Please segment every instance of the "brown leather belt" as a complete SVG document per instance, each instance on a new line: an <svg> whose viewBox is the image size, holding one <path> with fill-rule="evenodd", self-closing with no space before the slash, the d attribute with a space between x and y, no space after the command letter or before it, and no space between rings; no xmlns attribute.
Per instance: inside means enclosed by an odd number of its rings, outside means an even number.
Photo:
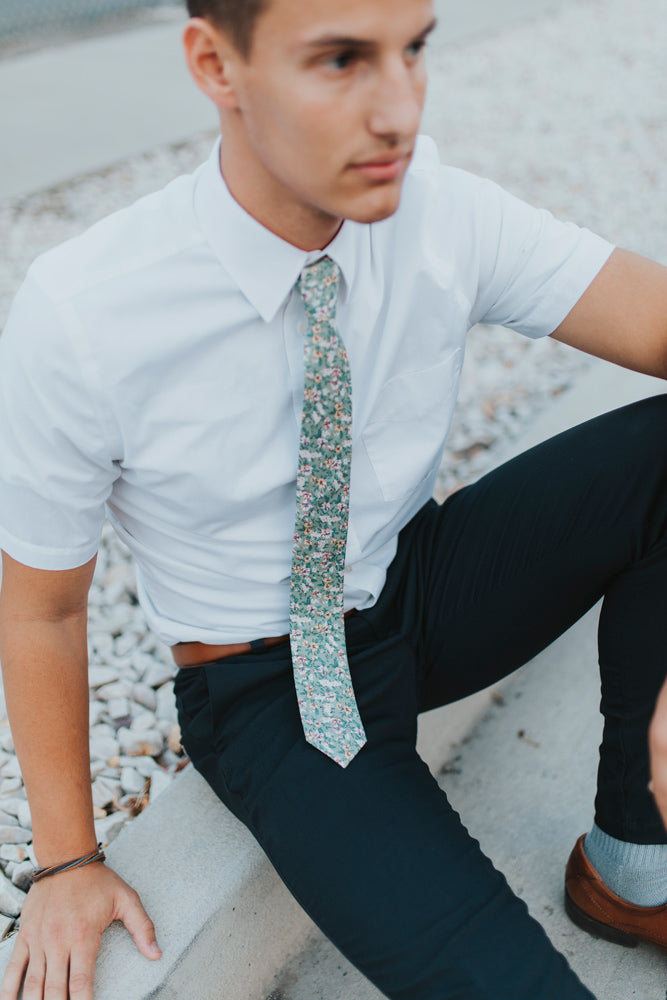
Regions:
<svg viewBox="0 0 667 1000"><path fill-rule="evenodd" d="M248 642L225 644L207 644L196 641L179 643L171 647L171 651L176 664L182 668L194 667L228 657L247 653L279 645L289 640L289 633L285 635L269 637ZM345 619L356 613L356 609L351 609L344 614Z"/></svg>

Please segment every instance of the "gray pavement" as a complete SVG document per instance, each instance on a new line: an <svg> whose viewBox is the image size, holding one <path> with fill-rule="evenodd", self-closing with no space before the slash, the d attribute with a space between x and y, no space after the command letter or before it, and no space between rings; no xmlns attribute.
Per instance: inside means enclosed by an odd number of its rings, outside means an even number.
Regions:
<svg viewBox="0 0 667 1000"><path fill-rule="evenodd" d="M106 18L135 12L165 4L169 4L172 0L5 0L0 7L0 40L33 33L35 30L40 31L45 27L56 28L61 24L78 26L82 21L95 24Z"/></svg>
<svg viewBox="0 0 667 1000"><path fill-rule="evenodd" d="M445 44L455 44L477 36L487 35L508 28L523 20L537 18L551 13L568 4L576 3L576 0L506 0L500 4L497 0L467 0L466 4L458 0L433 0L439 23L439 33L441 41Z"/></svg>
<svg viewBox="0 0 667 1000"><path fill-rule="evenodd" d="M200 130L216 128L215 111L191 82L181 53L180 37L183 15L172 12L165 22L59 46L4 60L0 67L0 132L6 139L0 171L0 197L16 196L43 189L84 173L94 171L161 144L185 140Z"/></svg>
<svg viewBox="0 0 667 1000"><path fill-rule="evenodd" d="M24 195L107 166L161 144L180 142L203 130L217 128L215 111L192 83L183 60L180 38L186 14L177 8L155 11L155 23L77 41L3 59L0 63L0 134L4 137L2 164L0 168L0 198ZM501 5L493 0L469 0L465 5L449 0L435 0L440 23L435 46L455 45L470 36L492 32L523 18L538 16L575 0L512 0Z"/></svg>

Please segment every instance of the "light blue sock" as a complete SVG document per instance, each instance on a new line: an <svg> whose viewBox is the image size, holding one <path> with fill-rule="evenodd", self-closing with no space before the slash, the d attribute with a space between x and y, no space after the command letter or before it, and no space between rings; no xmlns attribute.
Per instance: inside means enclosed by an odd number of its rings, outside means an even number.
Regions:
<svg viewBox="0 0 667 1000"><path fill-rule="evenodd" d="M608 888L627 901L641 906L658 906L667 902L667 844L647 845L636 844L618 840L606 834L594 824L584 841L584 850L588 859Z"/></svg>

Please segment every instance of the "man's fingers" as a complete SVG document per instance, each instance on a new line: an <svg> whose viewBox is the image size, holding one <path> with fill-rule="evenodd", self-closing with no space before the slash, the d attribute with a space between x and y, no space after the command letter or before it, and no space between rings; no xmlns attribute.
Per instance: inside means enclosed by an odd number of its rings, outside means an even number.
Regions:
<svg viewBox="0 0 667 1000"><path fill-rule="evenodd" d="M132 936L139 951L146 957L152 960L159 959L162 953L156 941L155 930L153 923L144 908L137 893L133 890L129 889L124 895L118 913L118 917L124 924Z"/></svg>
<svg viewBox="0 0 667 1000"><path fill-rule="evenodd" d="M40 1000L92 1000L96 959L103 931L112 920L119 919L125 924L141 954L150 959L160 959L161 952L155 941L155 929L137 894L112 871L96 865L94 872L84 870L83 876L46 884L29 895L22 914L22 924L0 988L0 1000Z"/></svg>
<svg viewBox="0 0 667 1000"><path fill-rule="evenodd" d="M73 1000L93 1000L93 990L95 965L99 944L98 940L91 943L84 943L72 949L69 970L69 997Z"/></svg>
<svg viewBox="0 0 667 1000"><path fill-rule="evenodd" d="M23 1000L43 1000L43 991L46 969L46 960L43 952L31 952L30 954L23 987Z"/></svg>
<svg viewBox="0 0 667 1000"><path fill-rule="evenodd" d="M149 959L160 959L161 952L155 941L154 927L137 894L114 872L101 865L86 867L66 878L49 880L34 887L26 900L22 914L22 924L0 988L0 1000L18 1000L23 979L22 1000L92 1000L96 959L103 931L115 919L121 920L133 937L139 951Z"/></svg>
<svg viewBox="0 0 667 1000"><path fill-rule="evenodd" d="M28 950L19 936L15 942L12 955L7 965L0 991L0 1000L16 1000L25 969L29 958Z"/></svg>
<svg viewBox="0 0 667 1000"><path fill-rule="evenodd" d="M68 1000L68 987L69 961L66 953L61 952L54 954L47 954L46 959L46 971L44 987L44 1000Z"/></svg>

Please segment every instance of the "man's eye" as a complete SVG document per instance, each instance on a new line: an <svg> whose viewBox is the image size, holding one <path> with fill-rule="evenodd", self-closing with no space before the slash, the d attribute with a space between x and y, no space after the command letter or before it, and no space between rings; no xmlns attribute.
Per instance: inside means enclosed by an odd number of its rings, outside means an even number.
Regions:
<svg viewBox="0 0 667 1000"><path fill-rule="evenodd" d="M336 69L341 70L348 68L355 58L355 53L350 50L345 50L327 57L326 61L327 65L331 66Z"/></svg>
<svg viewBox="0 0 667 1000"><path fill-rule="evenodd" d="M425 48L427 43L425 39L421 39L412 43L408 48L408 52L413 56L418 56Z"/></svg>

